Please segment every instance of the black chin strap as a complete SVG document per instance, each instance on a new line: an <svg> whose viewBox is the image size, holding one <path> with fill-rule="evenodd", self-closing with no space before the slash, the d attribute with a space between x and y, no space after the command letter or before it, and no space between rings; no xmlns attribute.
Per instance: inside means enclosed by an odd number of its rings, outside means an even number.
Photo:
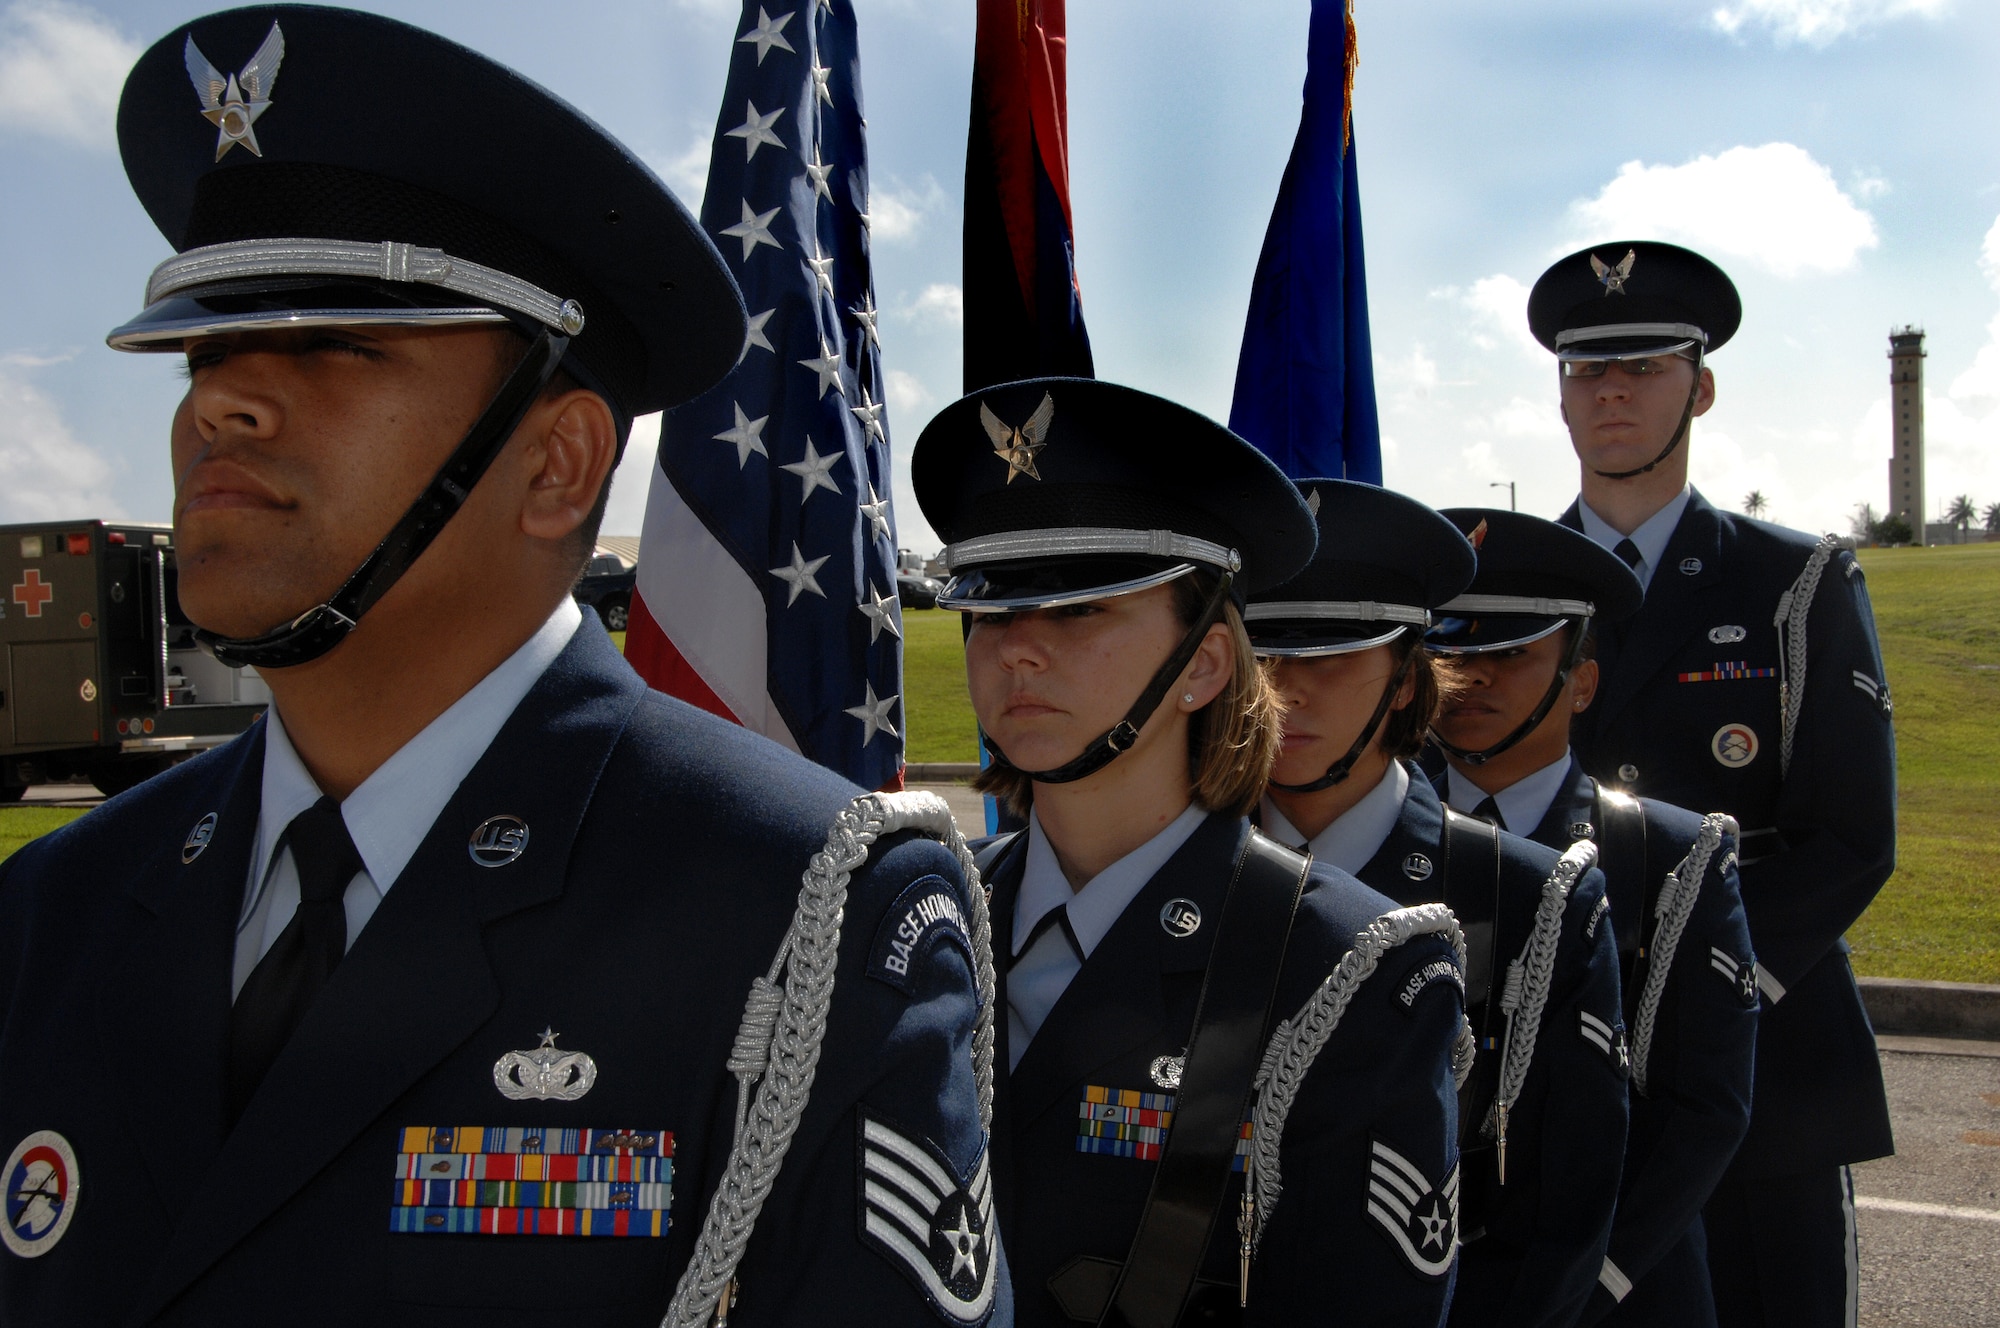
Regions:
<svg viewBox="0 0 2000 1328"><path fill-rule="evenodd" d="M1209 627L1221 618L1234 576L1224 571L1215 590L1176 649L1154 675L1144 691L1119 723L1086 746L1080 755L1064 765L1046 771L1020 771L1034 782L1049 784L1071 783L1095 773L1136 742L1139 732L1198 649ZM994 765L1018 771L989 735L980 734Z"/></svg>
<svg viewBox="0 0 2000 1328"><path fill-rule="evenodd" d="M1369 720L1346 753L1319 778L1307 783L1292 785L1271 780L1270 786L1287 792L1298 793L1317 792L1342 782L1350 775L1353 767L1371 742L1390 711L1394 700L1412 669L1417 650L1421 648L1419 644L1406 653L1388 682Z"/></svg>
<svg viewBox="0 0 2000 1328"><path fill-rule="evenodd" d="M1570 649L1539 704L1531 715L1499 742L1481 751L1471 751L1457 746L1444 739L1433 726L1429 736L1448 754L1473 766L1479 766L1510 749L1536 729L1554 706L1571 673L1581 660L1589 624L1588 619L1578 619Z"/></svg>
<svg viewBox="0 0 2000 1328"><path fill-rule="evenodd" d="M554 374L566 350L568 338L544 328L433 480L376 548L328 600L305 611L290 622L255 638L231 639L197 628L196 640L222 663L236 667L281 668L309 662L332 651L423 553L469 495Z"/></svg>
<svg viewBox="0 0 2000 1328"><path fill-rule="evenodd" d="M1616 480L1631 478L1652 471L1674 452L1686 435L1691 423L1693 407L1699 390L1702 361L1698 358L1695 362L1694 380L1678 425L1666 445L1652 461L1639 468L1622 472L1594 471L1600 477Z"/></svg>

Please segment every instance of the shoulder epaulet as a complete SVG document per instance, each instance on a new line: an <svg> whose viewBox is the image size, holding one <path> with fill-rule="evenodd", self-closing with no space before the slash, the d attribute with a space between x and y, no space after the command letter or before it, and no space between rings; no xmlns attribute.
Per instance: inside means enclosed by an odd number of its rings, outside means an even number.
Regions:
<svg viewBox="0 0 2000 1328"><path fill-rule="evenodd" d="M1442 935L1451 945L1462 973L1467 962L1466 941L1454 915L1444 904L1431 903L1385 912L1355 937L1353 946L1296 1013L1279 1024L1268 1041L1253 1087L1251 1149L1246 1161L1245 1211L1241 1236L1252 1254L1283 1188L1279 1152L1286 1119L1309 1069L1331 1037L1363 982L1375 971L1386 953L1420 935ZM1475 1039L1462 1012L1452 1054L1453 1080L1461 1087L1470 1071Z"/></svg>
<svg viewBox="0 0 2000 1328"><path fill-rule="evenodd" d="M993 1011L996 995L989 914L975 865L943 799L929 792L863 794L841 809L805 872L793 919L766 974L754 978L727 1067L738 1081L733 1144L697 1242L696 1254L677 1285L662 1328L699 1328L707 1323L728 1288L805 1109L832 998L844 906L852 873L864 866L877 840L910 829L940 840L954 853L967 879L980 1015L972 1046L981 1130L990 1131L993 1106Z"/></svg>

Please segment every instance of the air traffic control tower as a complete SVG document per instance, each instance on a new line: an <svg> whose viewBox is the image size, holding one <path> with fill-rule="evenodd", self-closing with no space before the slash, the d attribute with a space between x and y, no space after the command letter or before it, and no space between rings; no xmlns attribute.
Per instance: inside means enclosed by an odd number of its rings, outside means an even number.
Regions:
<svg viewBox="0 0 2000 1328"><path fill-rule="evenodd" d="M1892 394L1892 456L1889 467L1888 514L1900 516L1908 523L1916 544L1924 544L1927 507L1925 494L1923 392L1924 330L1907 324L1889 332Z"/></svg>

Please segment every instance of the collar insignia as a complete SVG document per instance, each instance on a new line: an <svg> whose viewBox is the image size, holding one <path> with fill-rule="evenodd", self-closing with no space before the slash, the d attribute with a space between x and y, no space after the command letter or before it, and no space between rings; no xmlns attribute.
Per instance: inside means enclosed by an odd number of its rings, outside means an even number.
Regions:
<svg viewBox="0 0 2000 1328"><path fill-rule="evenodd" d="M1592 268L1598 280L1603 286L1607 297L1612 294L1626 294L1625 285L1636 263L1636 251L1629 251L1615 267L1606 265L1594 254L1589 255Z"/></svg>
<svg viewBox="0 0 2000 1328"><path fill-rule="evenodd" d="M1007 425L983 402L980 408L980 420L992 444L994 453L1008 464L1006 483L1010 484L1015 477L1024 474L1035 481L1041 479L1035 464L1036 454L1046 445L1045 438L1055 410L1052 396L1046 392L1040 403L1026 422L1017 428Z"/></svg>
<svg viewBox="0 0 2000 1328"><path fill-rule="evenodd" d="M533 1050L507 1052L493 1066L493 1080L497 1089L510 1100L546 1100L575 1101L590 1091L599 1072L594 1061L586 1052L562 1052L554 1046L557 1035L546 1028L539 1047Z"/></svg>
<svg viewBox="0 0 2000 1328"><path fill-rule="evenodd" d="M242 70L225 77L188 36L184 49L185 65L202 105L201 115L217 128L216 161L240 142L255 156L262 156L253 125L270 106L270 96L284 53L284 39L278 24L274 22L265 40Z"/></svg>

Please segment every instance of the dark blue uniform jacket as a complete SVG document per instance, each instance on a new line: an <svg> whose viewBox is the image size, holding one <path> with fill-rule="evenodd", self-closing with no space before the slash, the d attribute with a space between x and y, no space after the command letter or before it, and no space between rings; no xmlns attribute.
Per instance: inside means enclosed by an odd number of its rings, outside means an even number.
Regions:
<svg viewBox="0 0 2000 1328"><path fill-rule="evenodd" d="M1651 1035L1644 1092L1633 1081L1624 1171L1608 1252L1609 1266L1582 1320L1678 1328L1713 1322L1700 1227L1700 1208L1727 1167L1749 1124L1758 1003L1754 964L1737 875L1735 837L1726 835L1708 862L1695 903L1675 946ZM1701 816L1647 799L1636 800L1644 843L1607 835L1594 782L1573 759L1563 788L1529 838L1553 848L1567 848L1584 825L1599 844L1618 943L1627 1027L1634 1029L1645 976L1639 964L1658 961L1656 901L1666 876L1680 866L1699 836ZM1628 1300L1612 1289L1623 1282L1639 1288Z"/></svg>
<svg viewBox="0 0 2000 1328"><path fill-rule="evenodd" d="M1419 1172L1428 1186L1409 1207L1422 1214L1456 1169L1456 1113L1449 1052L1462 1016L1459 972L1447 942L1422 935L1389 952L1365 983L1307 1076L1285 1126L1281 1158L1283 1189L1251 1271L1246 1324L1439 1325L1450 1291L1449 1232L1402 1228L1417 1252L1445 1265L1437 1274L1425 1274L1406 1256L1385 1221L1369 1214L1371 1177L1381 1143ZM1086 1151L1090 1088L1166 1094L1149 1076L1153 1060L1185 1051L1215 927L1205 925L1183 939L1168 935L1159 921L1163 905L1179 897L1217 919L1248 825L1241 819L1213 814L1134 898L1060 997L1003 1090L994 1128L1013 1193L1003 1188L1002 1219L1021 1324L1067 1324L1046 1282L1076 1255L1124 1260L1157 1168L1145 1157ZM1294 1015L1352 946L1354 935L1397 905L1332 869L1315 866L1300 904L1277 991L1274 1018ZM1234 1216L1241 1183L1233 1180L1200 1272L1234 1311L1239 1258ZM998 951L1004 954L1025 859L1025 835L1017 835L989 868ZM998 1064L1008 1064L1004 995Z"/></svg>
<svg viewBox="0 0 2000 1328"><path fill-rule="evenodd" d="M1756 1107L1737 1164L1748 1176L1793 1173L1883 1156L1894 1150L1879 1061L1841 935L1866 908L1893 868L1895 828L1894 746L1888 691L1862 571L1850 552L1840 550L1827 563L1811 602L1805 660L1791 660L1791 687L1804 690L1789 771L1781 771L1778 606L1809 560L1813 537L1718 510L1693 493L1635 618L1601 630L1598 653L1603 675L1596 701L1577 723L1572 737L1583 768L1616 788L1684 808L1729 813L1742 827L1740 881L1766 1002L1757 1036ZM1574 504L1562 523L1581 529Z"/></svg>
<svg viewBox="0 0 2000 1328"><path fill-rule="evenodd" d="M496 1324L557 1317L599 1325L655 1325L690 1255L731 1142L736 1084L725 1068L751 979L767 969L786 930L806 864L855 788L766 741L646 689L589 620L492 741L321 993L232 1133L223 1132L223 1080L234 938L259 809L262 727L151 782L15 854L0 874L0 1140L56 1129L74 1145L82 1181L72 1225L57 1245L32 1261L0 1252L0 1324ZM935 842L909 835L885 844L850 884L830 1018L809 1105L743 1262L736 1324L935 1322L919 1271L863 1239L860 1113L876 1113L966 1181L982 1152L970 1051L977 1001L968 955L956 942L919 947L900 986L871 975L870 955L906 912L896 902L918 885L968 902L955 861ZM672 1135L671 1226L664 1238L391 1232L406 1129L577 1128ZM535 1045L545 1026L597 1062L596 1084L578 1101L509 1101L495 1088L495 1060ZM491 869L470 860L468 837L496 812L520 817L531 835L518 861ZM186 865L182 847L198 818L218 812L213 842ZM1003 1267L991 1323L1009 1321Z"/></svg>
<svg viewBox="0 0 2000 1328"><path fill-rule="evenodd" d="M1494 1152L1469 1111L1464 1122L1464 1246L1450 1323L1470 1327L1569 1324L1585 1305L1599 1277L1617 1196L1627 1123L1625 1045L1613 932L1598 918L1606 884L1594 869L1580 877L1565 906L1556 962L1531 1066L1508 1125L1507 1184L1498 1185ZM1474 1008L1478 1057L1500 1063L1507 1026L1498 1006L1508 967L1528 943L1543 888L1561 855L1502 831L1499 835L1498 880L1486 869L1494 902L1477 925L1467 925L1471 972L1490 976L1491 992L1483 1022ZM1364 882L1406 904L1440 899L1450 868L1443 850L1444 808L1431 783L1412 765L1409 790L1395 829L1359 875ZM1474 924L1474 910L1466 909L1460 923Z"/></svg>

